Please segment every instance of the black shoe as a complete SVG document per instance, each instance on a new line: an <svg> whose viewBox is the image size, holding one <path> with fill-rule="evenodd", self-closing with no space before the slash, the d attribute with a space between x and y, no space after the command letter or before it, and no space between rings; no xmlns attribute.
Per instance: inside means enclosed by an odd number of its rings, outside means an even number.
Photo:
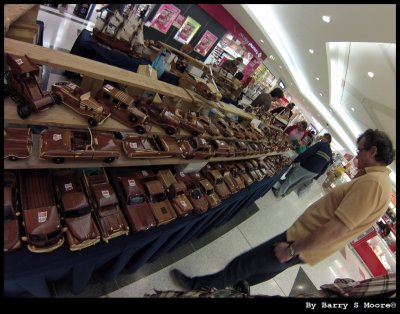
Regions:
<svg viewBox="0 0 400 314"><path fill-rule="evenodd" d="M170 273L176 284L187 290L192 290L192 279L184 274L179 270L177 269L173 269Z"/></svg>
<svg viewBox="0 0 400 314"><path fill-rule="evenodd" d="M249 284L246 280L242 280L237 283L237 284L233 286L235 290L240 291L238 292L243 293L247 295L250 295L250 288Z"/></svg>
<svg viewBox="0 0 400 314"><path fill-rule="evenodd" d="M273 187L272 186L272 191L275 197L278 197L278 189Z"/></svg>

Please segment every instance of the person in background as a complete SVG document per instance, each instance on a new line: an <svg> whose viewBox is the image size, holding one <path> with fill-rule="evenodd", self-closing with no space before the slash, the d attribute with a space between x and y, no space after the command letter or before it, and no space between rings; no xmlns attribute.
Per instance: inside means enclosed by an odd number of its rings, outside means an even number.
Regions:
<svg viewBox="0 0 400 314"><path fill-rule="evenodd" d="M276 197L284 197L295 190L299 195L302 193L301 189L303 189L311 183L314 178L317 179L325 172L329 165L333 163L332 152L330 145L331 141L331 136L329 133L325 133L322 138L321 141L315 144L300 154L293 160L294 166L292 170L287 174L285 180L279 189L272 188L273 192Z"/></svg>
<svg viewBox="0 0 400 314"><path fill-rule="evenodd" d="M287 128L284 132L288 137L290 141L294 148L295 149L301 145L304 145L303 140L307 135L308 134L306 130L306 129L308 125L306 121L304 120L303 120Z"/></svg>
<svg viewBox="0 0 400 314"><path fill-rule="evenodd" d="M241 85L241 81L243 78L243 73L239 71L235 75L232 81L232 92L230 92L222 97L221 100L223 102L232 104L236 106L238 105L239 97L242 91Z"/></svg>
<svg viewBox="0 0 400 314"><path fill-rule="evenodd" d="M371 227L385 212L389 205L391 199L392 185L389 177L390 169L386 167L391 164L394 159L395 153L392 142L385 132L369 129L357 138L357 149L358 167L364 170L364 175L338 186L309 206L301 216L286 230L269 240L243 253L235 258L223 269L213 274L191 277L176 269L171 270L171 276L178 285L187 290L198 289L202 287L214 287L218 289L237 285L241 282L246 282L250 287L273 278L284 270L297 264L306 263L312 266L320 262L341 249Z"/></svg>
<svg viewBox="0 0 400 314"><path fill-rule="evenodd" d="M243 58L242 57L238 57L238 58L231 60L225 60L221 67L233 75L238 71L238 66L243 62Z"/></svg>
<svg viewBox="0 0 400 314"><path fill-rule="evenodd" d="M262 92L254 99L250 105L252 107L258 107L260 113L267 112L271 106L272 101L276 101L283 97L285 95L284 94L281 88L278 87L274 89L269 93Z"/></svg>
<svg viewBox="0 0 400 314"><path fill-rule="evenodd" d="M275 119L274 124L275 125L282 128L284 130L290 121L292 116L293 116L293 112L292 111L296 104L292 102L285 106L278 107L270 111L271 114L275 117L279 116L281 118L280 122ZM287 122L285 124L282 120L283 118L283 120Z"/></svg>

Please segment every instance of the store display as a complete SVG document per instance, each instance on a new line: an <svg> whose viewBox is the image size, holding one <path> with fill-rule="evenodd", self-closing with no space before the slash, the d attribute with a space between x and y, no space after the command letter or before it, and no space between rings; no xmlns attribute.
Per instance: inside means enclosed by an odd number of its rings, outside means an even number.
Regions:
<svg viewBox="0 0 400 314"><path fill-rule="evenodd" d="M224 181L226 185L229 189L230 193L233 194L239 191L240 189L240 188L235 181L230 172L228 168L225 167L218 163L218 164L215 165L216 169L218 169L222 175Z"/></svg>
<svg viewBox="0 0 400 314"><path fill-rule="evenodd" d="M198 118L198 120L203 126L206 132L211 136L219 136L220 134L219 130L212 121L209 116L204 115L200 115Z"/></svg>
<svg viewBox="0 0 400 314"><path fill-rule="evenodd" d="M182 157L186 159L201 159L205 160L215 156L215 152L213 150L211 145L206 139L197 137L185 139L177 139L177 143L180 147L182 151Z"/></svg>
<svg viewBox="0 0 400 314"><path fill-rule="evenodd" d="M134 232L144 231L157 225L157 223L155 219L142 183L134 174L132 170L128 168L109 168L107 170L112 185L119 199L122 210L126 217L131 231Z"/></svg>
<svg viewBox="0 0 400 314"><path fill-rule="evenodd" d="M49 170L28 170L19 173L19 191L24 224L28 249L32 252L37 253L50 252L60 247L64 242L63 232L61 224L60 218L54 198L54 190Z"/></svg>
<svg viewBox="0 0 400 314"><path fill-rule="evenodd" d="M21 158L26 158L30 157L32 153L33 143L33 139L32 130L29 128L4 128L4 158L8 158L12 161L16 161Z"/></svg>
<svg viewBox="0 0 400 314"><path fill-rule="evenodd" d="M224 165L225 169L224 171L229 170L230 174L231 174L234 181L236 185L239 189L240 190L245 188L245 184L243 179L240 177L239 173L239 169L233 164L232 164L229 163Z"/></svg>
<svg viewBox="0 0 400 314"><path fill-rule="evenodd" d="M104 169L100 168L101 169L85 169L83 172L84 183L91 207L93 208L95 217L98 224L103 241L108 242L109 240L122 235L129 235L129 227L121 210L115 193L105 173Z"/></svg>
<svg viewBox="0 0 400 314"><path fill-rule="evenodd" d="M223 135L225 137L234 137L234 133L231 129L228 123L223 118L219 117L212 117L212 120L213 122L219 130L222 136Z"/></svg>
<svg viewBox="0 0 400 314"><path fill-rule="evenodd" d="M24 119L30 116L32 112L37 113L50 108L55 102L55 97L47 92L43 92L39 86L36 76L39 76L39 66L32 62L28 56L19 56L6 53L6 61L11 70L6 72L5 75L7 81L10 89L10 97L18 104L17 108L17 112L20 118Z"/></svg>
<svg viewBox="0 0 400 314"><path fill-rule="evenodd" d="M143 135L146 131L145 125L149 123L149 118L146 113L140 110L133 105L135 101L133 97L119 89L109 84L105 84L99 93L96 98L99 102L107 106L111 113L111 117L116 120L129 127L133 128L136 132Z"/></svg>
<svg viewBox="0 0 400 314"><path fill-rule="evenodd" d="M189 176L184 174L183 172L175 173L175 177L178 182L183 182L186 186L186 193L188 198L193 206L193 212L200 214L205 213L208 209L209 205L207 200L206 198L201 191L200 187L199 187L198 183L194 182Z"/></svg>
<svg viewBox="0 0 400 314"><path fill-rule="evenodd" d="M20 215L18 210L17 179L14 173L10 171L4 171L4 192L3 196L4 200L4 252L8 252L13 251L21 247L21 239L18 216Z"/></svg>
<svg viewBox="0 0 400 314"><path fill-rule="evenodd" d="M96 131L87 130L65 129L44 129L40 135L40 140L39 155L40 159L51 160L55 163L59 164L64 162L66 160L70 161L87 160L100 160L109 163L120 157L120 150L115 141L113 133Z"/></svg>
<svg viewBox="0 0 400 314"><path fill-rule="evenodd" d="M100 241L100 233L95 223L91 213L91 208L86 197L79 175L76 171L69 169L67 170L59 170L53 173L53 178L57 201L63 218L63 222L66 228L66 235L69 247L71 251L76 251L94 245Z"/></svg>
<svg viewBox="0 0 400 314"><path fill-rule="evenodd" d="M208 164L203 168L201 169L202 173L208 180L213 186L215 190L219 197L223 200L230 196L232 194L231 193L224 181L223 177L219 171L219 170L211 168L212 167Z"/></svg>

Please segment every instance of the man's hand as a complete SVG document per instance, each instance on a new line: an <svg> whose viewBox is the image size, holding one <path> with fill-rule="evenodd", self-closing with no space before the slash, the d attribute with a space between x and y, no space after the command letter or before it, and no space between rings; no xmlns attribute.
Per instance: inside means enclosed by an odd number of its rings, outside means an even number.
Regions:
<svg viewBox="0 0 400 314"><path fill-rule="evenodd" d="M289 243L285 242L280 242L278 243L274 243L274 251L275 255L280 262L283 263L288 261L292 259L294 257L287 255L286 250L286 249L289 245Z"/></svg>

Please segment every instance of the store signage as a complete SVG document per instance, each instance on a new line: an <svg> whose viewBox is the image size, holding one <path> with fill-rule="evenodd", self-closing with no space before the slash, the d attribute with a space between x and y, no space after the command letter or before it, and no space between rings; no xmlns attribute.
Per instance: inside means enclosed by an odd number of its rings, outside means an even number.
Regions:
<svg viewBox="0 0 400 314"><path fill-rule="evenodd" d="M216 41L217 41L218 37L213 34L207 30L203 35L195 47L194 50L195 51L203 56L206 56L209 51Z"/></svg>
<svg viewBox="0 0 400 314"><path fill-rule="evenodd" d="M180 9L179 9L173 5L169 4L162 4L151 22L151 27L152 27L161 32L165 34L166 34L169 29L175 20L178 16L180 12Z"/></svg>
<svg viewBox="0 0 400 314"><path fill-rule="evenodd" d="M178 41L183 44L188 44L191 40L197 31L200 29L201 25L191 17L187 17L185 21L174 37L174 39Z"/></svg>

